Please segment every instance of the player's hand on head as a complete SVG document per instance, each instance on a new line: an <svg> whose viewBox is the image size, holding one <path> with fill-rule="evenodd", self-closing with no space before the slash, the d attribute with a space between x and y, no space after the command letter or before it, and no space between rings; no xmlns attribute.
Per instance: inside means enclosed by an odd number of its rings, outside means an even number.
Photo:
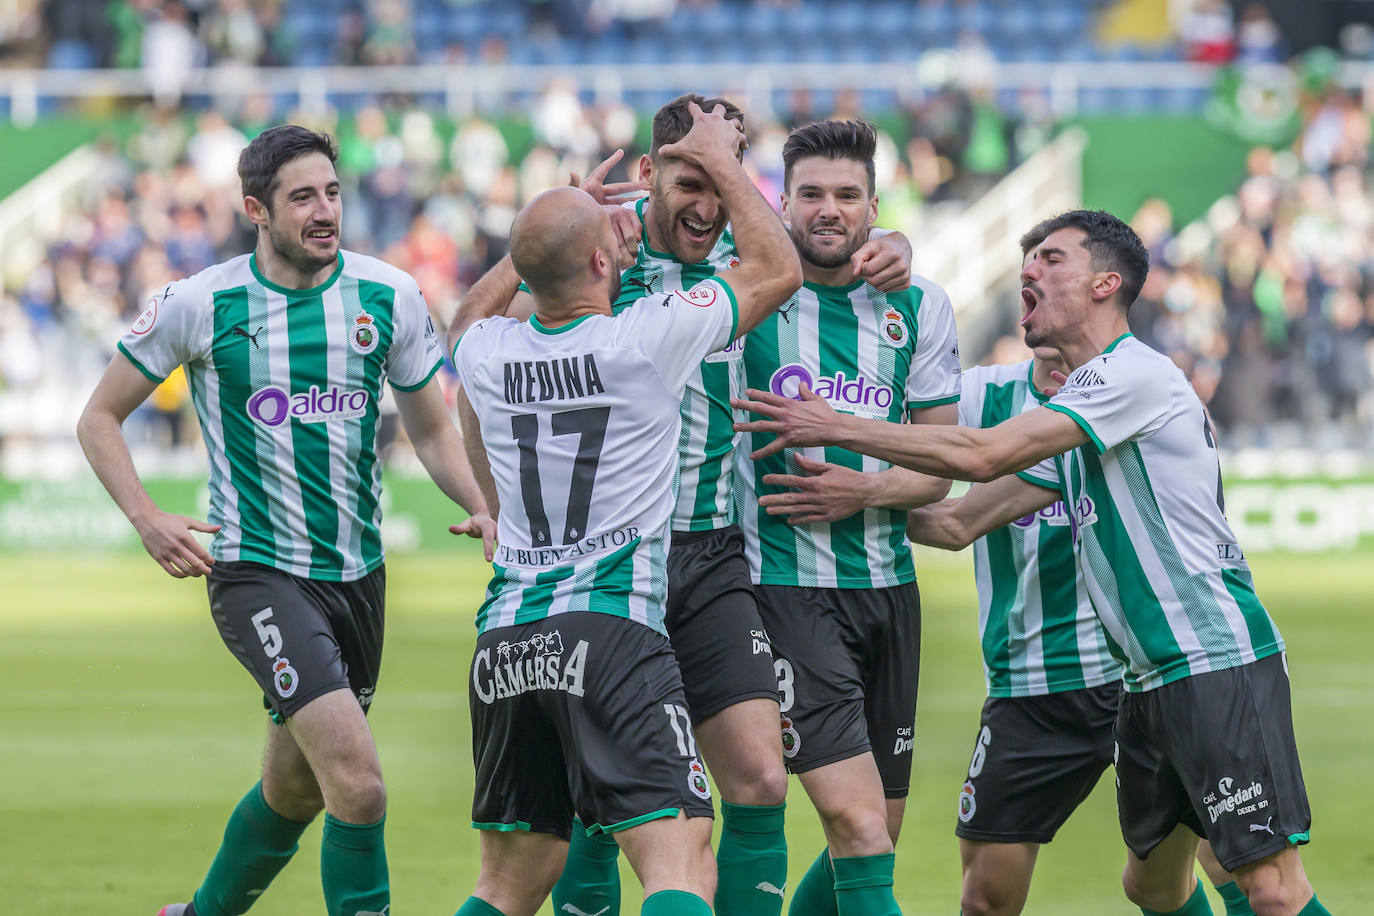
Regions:
<svg viewBox="0 0 1374 916"><path fill-rule="evenodd" d="M871 238L851 256L851 267L856 276L870 284L876 289L886 293L897 292L910 288L912 247L902 234L893 232L875 239Z"/></svg>
<svg viewBox="0 0 1374 916"><path fill-rule="evenodd" d="M733 159L747 146L745 135L738 121L725 118L724 106L717 104L710 112L704 112L694 101L687 106L693 117L692 127L680 141L660 146L659 156L683 159L700 165L714 155L726 153Z"/></svg>
<svg viewBox="0 0 1374 916"><path fill-rule="evenodd" d="M194 518L157 511L151 517L135 526L146 551L163 569L176 578L195 577L209 575L214 561L208 552L193 535L193 531L212 533L219 531L220 527Z"/></svg>
<svg viewBox="0 0 1374 916"><path fill-rule="evenodd" d="M733 408L763 416L767 419L734 423L734 430L742 432L760 432L774 434L774 440L750 454L756 460L770 456L787 447L819 446L832 444L830 440L835 431L839 416L826 400L813 392L805 383L799 385L798 399L789 398L766 391L751 388L747 390L745 398L731 398Z"/></svg>
<svg viewBox="0 0 1374 916"><path fill-rule="evenodd" d="M790 488L788 492L761 495L757 500L770 515L785 516L788 524L797 525L835 522L865 510L873 503L872 476L852 469L824 462L814 461L799 454L793 458L799 474L765 474L761 480L765 485Z"/></svg>
<svg viewBox="0 0 1374 916"><path fill-rule="evenodd" d="M471 516L465 522L448 526L450 533L482 540L485 559L490 562L494 559L494 549L497 542L497 522L488 514L484 512Z"/></svg>

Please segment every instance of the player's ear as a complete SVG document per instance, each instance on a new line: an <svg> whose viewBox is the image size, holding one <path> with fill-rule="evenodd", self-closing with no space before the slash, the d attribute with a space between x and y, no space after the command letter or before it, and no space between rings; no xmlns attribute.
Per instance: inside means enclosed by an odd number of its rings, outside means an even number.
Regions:
<svg viewBox="0 0 1374 916"><path fill-rule="evenodd" d="M642 189L646 191L652 191L653 188L655 165L651 157L647 154L642 154L639 160L638 167L638 179Z"/></svg>
<svg viewBox="0 0 1374 916"><path fill-rule="evenodd" d="M869 227L872 227L876 222L879 210L879 199L875 191L870 197L868 217L867 222Z"/></svg>
<svg viewBox="0 0 1374 916"><path fill-rule="evenodd" d="M779 192L780 206L780 216L784 226L790 228L791 222L789 196L785 188Z"/></svg>
<svg viewBox="0 0 1374 916"><path fill-rule="evenodd" d="M1094 274L1091 284L1091 292L1093 300L1104 301L1114 295L1122 288L1122 278L1120 274L1114 271L1105 271Z"/></svg>
<svg viewBox="0 0 1374 916"><path fill-rule="evenodd" d="M257 198L252 196L244 196L244 211L250 221L257 225L266 225L269 220L270 214L264 202Z"/></svg>

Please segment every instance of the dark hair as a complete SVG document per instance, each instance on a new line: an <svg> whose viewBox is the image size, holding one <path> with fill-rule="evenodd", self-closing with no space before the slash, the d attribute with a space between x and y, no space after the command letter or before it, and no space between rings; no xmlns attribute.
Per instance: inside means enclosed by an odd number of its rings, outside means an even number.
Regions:
<svg viewBox="0 0 1374 916"><path fill-rule="evenodd" d="M734 104L725 98L706 98L693 92L681 96L662 106L653 116L650 155L652 159L657 160L660 147L666 144L676 143L684 138L691 129L693 121L688 105L694 101L704 112L709 112L717 105L724 106L726 119L738 121L742 130L744 126L744 113Z"/></svg>
<svg viewBox="0 0 1374 916"><path fill-rule="evenodd" d="M1136 232L1127 224L1111 213L1101 210L1072 210L1043 221L1026 233L1020 240L1023 257L1042 243L1048 236L1061 229L1074 228L1086 233L1081 245L1090 253L1090 265L1095 270L1108 270L1120 274L1122 281L1118 300L1124 310L1128 310L1140 293L1149 270L1149 254Z"/></svg>
<svg viewBox="0 0 1374 916"><path fill-rule="evenodd" d="M255 197L271 210L271 198L279 183L278 172L286 164L304 155L315 152L322 153L334 164L337 160L337 147L332 137L326 133L313 131L299 125L287 124L267 129L248 144L241 153L238 162L238 172L244 197Z"/></svg>
<svg viewBox="0 0 1374 916"><path fill-rule="evenodd" d="M872 123L860 120L828 120L811 123L793 130L788 137L783 148L784 170L784 189L789 188L793 167L799 159L813 157L824 157L832 159L849 159L862 163L866 168L869 196L876 191L874 159L878 132Z"/></svg>

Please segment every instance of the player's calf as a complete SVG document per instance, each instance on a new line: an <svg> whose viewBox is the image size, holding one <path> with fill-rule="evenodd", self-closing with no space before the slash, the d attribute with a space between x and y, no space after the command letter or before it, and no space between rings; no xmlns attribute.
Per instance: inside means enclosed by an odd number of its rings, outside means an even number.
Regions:
<svg viewBox="0 0 1374 916"><path fill-rule="evenodd" d="M1308 906L1315 904L1316 908L1309 911L1312 915L1327 912L1316 900L1312 887L1307 878L1297 848L1290 847L1269 857L1235 868L1233 872L1236 883L1245 894L1256 916L1294 916L1298 914L1309 914Z"/></svg>

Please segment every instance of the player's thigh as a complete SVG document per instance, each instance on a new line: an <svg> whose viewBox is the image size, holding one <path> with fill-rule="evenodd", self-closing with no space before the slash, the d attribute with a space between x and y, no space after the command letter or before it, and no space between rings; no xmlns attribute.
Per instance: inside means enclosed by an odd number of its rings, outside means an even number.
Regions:
<svg viewBox="0 0 1374 916"><path fill-rule="evenodd" d="M665 623L680 669L689 710L695 726L713 718L724 709L752 699L778 699L771 644L759 614L741 533L735 525L714 531L674 533L668 560L669 589Z"/></svg>
<svg viewBox="0 0 1374 916"><path fill-rule="evenodd" d="M735 804L758 805L781 805L786 793L787 776L783 764L781 736L779 732L779 703L774 699L753 698L733 704L694 726L697 741L714 780L724 799Z"/></svg>
<svg viewBox="0 0 1374 916"><path fill-rule="evenodd" d="M480 834L481 866L474 895L495 907L506 916L531 916L539 909L559 877L566 859L568 844L564 839L548 834L513 831L481 830Z"/></svg>
<svg viewBox="0 0 1374 916"><path fill-rule="evenodd" d="M1185 824L1179 824L1151 849L1148 858L1142 858L1128 848L1127 862L1123 877L1123 884L1127 898L1143 908L1167 912L1177 909L1183 905L1192 891L1194 877L1193 864L1200 837Z"/></svg>
<svg viewBox="0 0 1374 916"><path fill-rule="evenodd" d="M350 685L344 661L330 624L328 611L309 582L264 565L248 562L218 562L206 582L213 618L224 643L258 683L275 720L282 722L316 697Z"/></svg>
<svg viewBox="0 0 1374 916"><path fill-rule="evenodd" d="M379 678L384 638L386 573L383 565L355 581L338 583L308 581L306 588L317 595L317 600L324 610L352 690L364 712L368 711L374 698Z"/></svg>
<svg viewBox="0 0 1374 916"><path fill-rule="evenodd" d="M920 598L915 582L886 588L852 590L852 595L846 595L852 630L865 634L866 660L864 671L865 718L870 742L887 798L905 798L909 791L911 768L914 750L921 638Z"/></svg>
<svg viewBox="0 0 1374 916"><path fill-rule="evenodd" d="M1030 697L989 697L984 704L965 779L959 791L955 832L960 838L999 844L1042 844L1050 842L1059 828L1090 793L1111 761L1113 724L1120 695L1120 687L1116 684Z"/></svg>
<svg viewBox="0 0 1374 916"><path fill-rule="evenodd" d="M799 773L799 780L821 819L830 850L837 857L890 853L893 844L888 829L888 801L883 794L881 777L871 754L864 753Z"/></svg>
<svg viewBox="0 0 1374 916"><path fill-rule="evenodd" d="M713 899L715 886L715 864L710 845L712 826L711 818L679 816L657 819L617 832L615 836L641 883L646 897L663 890L685 890L706 900Z"/></svg>
<svg viewBox="0 0 1374 916"><path fill-rule="evenodd" d="M986 842L959 838L959 846L962 870L961 911L968 916L1010 916L1021 912L1027 899L1039 846L1032 843Z"/></svg>
<svg viewBox="0 0 1374 916"><path fill-rule="evenodd" d="M863 681L862 634L854 631L842 606L849 590L764 585L757 588L759 609L773 646L780 704L783 755L789 771L799 774L862 755L871 757Z"/></svg>
<svg viewBox="0 0 1374 916"><path fill-rule="evenodd" d="M308 762L321 790L327 808L337 817L351 823L370 823L380 818L385 810L385 793L377 750L365 716L352 691L344 687L314 698L288 719L285 726Z"/></svg>

